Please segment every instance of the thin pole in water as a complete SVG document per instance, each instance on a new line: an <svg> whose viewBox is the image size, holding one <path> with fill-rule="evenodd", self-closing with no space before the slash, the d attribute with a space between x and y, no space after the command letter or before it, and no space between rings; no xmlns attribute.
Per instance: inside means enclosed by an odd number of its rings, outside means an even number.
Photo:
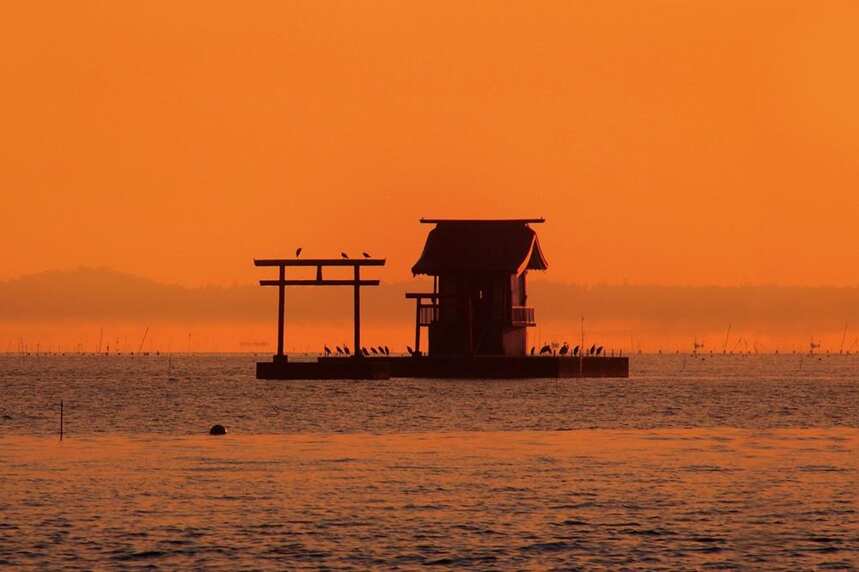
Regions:
<svg viewBox="0 0 859 572"><path fill-rule="evenodd" d="M60 407L60 438L61 442L63 440L64 432L64 404L63 400L61 400Z"/></svg>
<svg viewBox="0 0 859 572"><path fill-rule="evenodd" d="M844 352L844 347L846 339L848 324L845 320L845 323L842 338L840 347L839 354L843 354Z"/></svg>
<svg viewBox="0 0 859 572"><path fill-rule="evenodd" d="M584 317L582 314L581 319L581 332L579 358L579 377L582 378L583 376L583 360L585 348L584 347Z"/></svg>

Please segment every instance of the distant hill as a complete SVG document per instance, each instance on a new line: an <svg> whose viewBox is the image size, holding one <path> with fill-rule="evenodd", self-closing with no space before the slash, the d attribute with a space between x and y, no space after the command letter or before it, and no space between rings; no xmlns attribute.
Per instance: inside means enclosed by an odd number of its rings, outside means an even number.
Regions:
<svg viewBox="0 0 859 572"><path fill-rule="evenodd" d="M102 268L79 268L72 270L50 271L26 276L0 283L0 320L111 320L246 321L273 320L276 306L275 289L255 285L213 286L193 288L161 283L146 278ZM287 312L290 320L324 320L351 319L351 291L345 288L293 288L287 292ZM390 300L390 289L397 292L396 301L407 309L401 288L382 286L384 294L368 289L363 297L368 312L382 309L381 315L397 316L394 305Z"/></svg>
<svg viewBox="0 0 859 572"><path fill-rule="evenodd" d="M225 288L191 288L161 283L148 279L107 269L81 268L73 270L50 271L25 276L5 282L0 282L0 320L138 319L142 318L159 319L166 318L223 319L235 318L247 313L260 313L265 303L265 296L249 287Z"/></svg>

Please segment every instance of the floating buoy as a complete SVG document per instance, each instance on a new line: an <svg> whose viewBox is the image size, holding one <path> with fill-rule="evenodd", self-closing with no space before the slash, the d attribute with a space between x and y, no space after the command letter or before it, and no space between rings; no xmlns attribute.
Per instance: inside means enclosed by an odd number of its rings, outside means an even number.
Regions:
<svg viewBox="0 0 859 572"><path fill-rule="evenodd" d="M225 427L219 424L216 424L211 427L209 434L212 435L225 435L226 431Z"/></svg>

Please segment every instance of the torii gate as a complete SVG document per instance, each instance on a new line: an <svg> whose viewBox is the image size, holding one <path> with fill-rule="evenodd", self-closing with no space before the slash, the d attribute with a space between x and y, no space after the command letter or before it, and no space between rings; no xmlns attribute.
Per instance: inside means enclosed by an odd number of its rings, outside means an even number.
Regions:
<svg viewBox="0 0 859 572"><path fill-rule="evenodd" d="M363 258L365 259L254 259L254 265L258 267L279 267L279 277L275 280L259 280L260 286L278 286L278 316L277 339L277 353L274 357L275 362L287 361L287 357L284 353L284 340L285 286L354 286L354 347L353 356L357 358L362 357L360 336L360 287L365 286L376 286L380 285L380 280L361 280L360 275L361 266L385 266L386 259ZM322 267L349 267L353 267L353 279L322 279ZM316 267L316 279L286 279L285 267Z"/></svg>

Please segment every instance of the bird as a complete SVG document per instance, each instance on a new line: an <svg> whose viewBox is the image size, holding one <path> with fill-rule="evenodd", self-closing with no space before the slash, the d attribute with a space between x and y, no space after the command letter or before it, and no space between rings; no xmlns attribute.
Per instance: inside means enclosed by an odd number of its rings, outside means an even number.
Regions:
<svg viewBox="0 0 859 572"><path fill-rule="evenodd" d="M340 346L336 346L336 351L338 355L342 355L344 353L341 347Z"/></svg>
<svg viewBox="0 0 859 572"><path fill-rule="evenodd" d="M370 349L371 353L375 355L378 355L378 350L374 347L371 346Z"/></svg>
<svg viewBox="0 0 859 572"><path fill-rule="evenodd" d="M298 258L300 257L302 250L302 248L300 247L296 249L295 253L295 257Z"/></svg>
<svg viewBox="0 0 859 572"><path fill-rule="evenodd" d="M344 259L349 259L349 257L347 253L341 251L341 257Z"/></svg>
<svg viewBox="0 0 859 572"><path fill-rule="evenodd" d="M591 355L593 355L595 353L596 349L596 345L595 344L590 348L589 353Z"/></svg>
<svg viewBox="0 0 859 572"><path fill-rule="evenodd" d="M381 346L381 345L377 347L379 354L384 355L385 355L385 353L384 346Z"/></svg>
<svg viewBox="0 0 859 572"><path fill-rule="evenodd" d="M547 344L540 349L540 355L546 354L547 353L551 353L551 346Z"/></svg>
<svg viewBox="0 0 859 572"><path fill-rule="evenodd" d="M350 350L348 346L346 345L344 345L343 348L343 350L346 355L350 355Z"/></svg>
<svg viewBox="0 0 859 572"><path fill-rule="evenodd" d="M362 252L363 257L368 259L372 257L371 256L368 252L364 251L366 252Z"/></svg>
<svg viewBox="0 0 859 572"><path fill-rule="evenodd" d="M365 356L369 356L370 354L366 347L362 347L361 350L362 354Z"/></svg>
<svg viewBox="0 0 859 572"><path fill-rule="evenodd" d="M560 355L566 355L569 351L569 347L567 343L564 343L560 349L559 352Z"/></svg>
<svg viewBox="0 0 859 572"><path fill-rule="evenodd" d="M533 355L535 354L536 348L535 346L532 346L530 350L530 355L534 356Z"/></svg>
<svg viewBox="0 0 859 572"><path fill-rule="evenodd" d="M578 345L574 347L573 351L573 355L576 356L579 354L580 349L579 345Z"/></svg>
<svg viewBox="0 0 859 572"><path fill-rule="evenodd" d="M414 355L415 355L415 350L414 350L409 346L407 344L406 348L409 354Z"/></svg>
<svg viewBox="0 0 859 572"><path fill-rule="evenodd" d="M388 346L386 344L384 347L384 351L385 355L390 355L390 350Z"/></svg>
<svg viewBox="0 0 859 572"><path fill-rule="evenodd" d="M324 347L324 353L326 356L330 356L332 354L332 350L326 345Z"/></svg>
<svg viewBox="0 0 859 572"><path fill-rule="evenodd" d="M599 346L596 351L596 355L600 355L603 351L603 346Z"/></svg>

